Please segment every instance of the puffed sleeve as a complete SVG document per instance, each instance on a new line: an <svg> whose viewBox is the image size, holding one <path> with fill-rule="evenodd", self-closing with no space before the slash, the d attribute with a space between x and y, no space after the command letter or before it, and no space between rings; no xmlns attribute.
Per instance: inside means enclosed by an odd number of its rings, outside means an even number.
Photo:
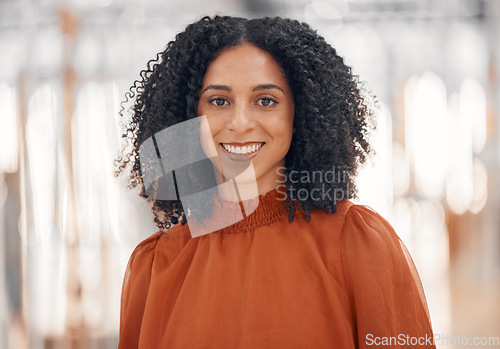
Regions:
<svg viewBox="0 0 500 349"><path fill-rule="evenodd" d="M414 263L405 246L388 222L368 207L353 204L346 215L341 240L341 250L343 271L351 302L351 308L355 319L357 348L435 348L430 318L425 297L420 279Z"/></svg>
<svg viewBox="0 0 500 349"><path fill-rule="evenodd" d="M158 232L141 242L134 250L130 258L125 272L122 291L121 302L120 326L119 341L119 349L132 348L137 348L145 305L149 288L152 267L156 245L161 232Z"/></svg>

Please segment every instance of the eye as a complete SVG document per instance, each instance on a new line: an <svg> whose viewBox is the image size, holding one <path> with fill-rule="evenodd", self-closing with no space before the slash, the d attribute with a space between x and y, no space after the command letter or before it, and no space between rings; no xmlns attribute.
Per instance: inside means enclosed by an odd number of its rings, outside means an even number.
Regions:
<svg viewBox="0 0 500 349"><path fill-rule="evenodd" d="M225 98L215 98L210 100L209 99L209 103L215 106L217 106L221 107L225 105L227 101Z"/></svg>
<svg viewBox="0 0 500 349"><path fill-rule="evenodd" d="M275 104L278 104L278 102L274 99L270 97L264 97L259 99L258 104L264 107L270 107Z"/></svg>

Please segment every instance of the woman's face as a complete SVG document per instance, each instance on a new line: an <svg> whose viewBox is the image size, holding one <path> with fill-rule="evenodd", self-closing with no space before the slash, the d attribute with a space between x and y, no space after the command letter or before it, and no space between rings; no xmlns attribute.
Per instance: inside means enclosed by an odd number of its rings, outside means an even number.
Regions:
<svg viewBox="0 0 500 349"><path fill-rule="evenodd" d="M250 158L254 168L259 194L263 194L274 189L283 178L277 168L284 166L284 158L289 149L292 138L293 129L294 107L292 92L279 66L270 54L248 43L240 45L224 50L209 66L204 77L197 111L199 116L206 115L218 155L227 157L235 161L246 161Z"/></svg>

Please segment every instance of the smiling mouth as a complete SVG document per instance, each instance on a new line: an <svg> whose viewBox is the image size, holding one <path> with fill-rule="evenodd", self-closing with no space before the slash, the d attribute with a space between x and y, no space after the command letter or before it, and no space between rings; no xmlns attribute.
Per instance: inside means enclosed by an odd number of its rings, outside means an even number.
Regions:
<svg viewBox="0 0 500 349"><path fill-rule="evenodd" d="M220 143L221 146L229 153L239 155L251 155L257 152L265 143L266 142L261 142L259 143L255 143L251 145L240 146L236 146L229 144L224 143Z"/></svg>

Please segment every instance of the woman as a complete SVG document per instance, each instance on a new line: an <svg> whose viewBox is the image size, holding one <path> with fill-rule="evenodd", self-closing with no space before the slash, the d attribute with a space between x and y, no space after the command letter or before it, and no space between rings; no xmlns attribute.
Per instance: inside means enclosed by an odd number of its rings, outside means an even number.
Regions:
<svg viewBox="0 0 500 349"><path fill-rule="evenodd" d="M357 79L332 47L306 24L283 18L248 19L216 16L202 18L176 37L142 75L129 97L134 97L133 116L124 135L133 148L118 161L118 174L131 161L130 187L141 186L141 195L152 203L158 232L139 244L133 253L126 271L123 289L119 348L364 348L373 347L410 348L433 348L431 324L418 274L406 249L387 221L370 209L348 201L355 193L354 178L359 165L364 162L371 150L367 139L372 115ZM215 184L219 197L210 203L211 215L189 221L197 205L186 207L188 186L175 185L176 199L161 197L158 182L152 188L144 183L148 166L140 161L141 145L148 144L158 152L161 144L154 136L190 121L199 120L203 152L221 173ZM224 158L235 162L247 160L248 166L228 178ZM239 174L251 169L253 181L237 181ZM194 235L192 229L201 226L206 230ZM250 195L252 183L256 184L257 194ZM170 177L177 181L190 176L175 176Z"/></svg>

